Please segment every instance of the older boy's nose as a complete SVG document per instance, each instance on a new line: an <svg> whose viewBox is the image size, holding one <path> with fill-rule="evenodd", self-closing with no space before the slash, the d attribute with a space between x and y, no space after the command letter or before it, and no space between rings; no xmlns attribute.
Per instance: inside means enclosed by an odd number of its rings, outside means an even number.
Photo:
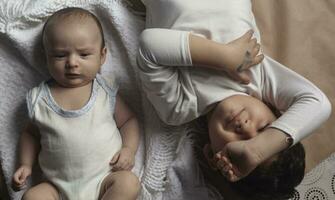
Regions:
<svg viewBox="0 0 335 200"><path fill-rule="evenodd" d="M257 131L254 125L250 119L243 119L245 120L241 121L241 126L246 137L248 139L255 137L257 135Z"/></svg>

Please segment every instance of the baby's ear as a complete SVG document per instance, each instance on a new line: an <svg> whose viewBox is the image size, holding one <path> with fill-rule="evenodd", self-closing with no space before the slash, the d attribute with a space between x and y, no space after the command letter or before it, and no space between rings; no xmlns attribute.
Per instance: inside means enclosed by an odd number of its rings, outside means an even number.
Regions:
<svg viewBox="0 0 335 200"><path fill-rule="evenodd" d="M105 47L104 46L101 50L101 65L103 65L106 59L107 53L107 48Z"/></svg>

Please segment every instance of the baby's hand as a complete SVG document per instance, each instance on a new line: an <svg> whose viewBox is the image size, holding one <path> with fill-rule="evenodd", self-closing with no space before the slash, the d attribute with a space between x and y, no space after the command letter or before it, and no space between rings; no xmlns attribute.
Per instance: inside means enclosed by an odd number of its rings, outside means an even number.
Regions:
<svg viewBox="0 0 335 200"><path fill-rule="evenodd" d="M247 141L238 141L229 143L225 146L223 150L216 153L215 158L217 165L217 167L220 171L229 181L234 182L239 180L245 177L259 165L262 161L261 157L253 150L248 145Z"/></svg>
<svg viewBox="0 0 335 200"><path fill-rule="evenodd" d="M14 191L18 191L24 189L25 185L26 187L26 183L27 177L29 177L30 176L32 171L31 167L23 165L21 167L17 169L13 176L12 183L12 187Z"/></svg>
<svg viewBox="0 0 335 200"><path fill-rule="evenodd" d="M122 147L120 151L115 154L110 162L110 165L113 166L113 171L127 170L131 170L133 168L134 164L135 156L135 152L134 152L128 147Z"/></svg>
<svg viewBox="0 0 335 200"><path fill-rule="evenodd" d="M251 80L249 68L260 63L264 57L263 55L257 55L260 50L260 44L258 44L256 39L251 39L253 34L252 29L239 38L227 44L226 43L226 47L224 65L225 70L231 78L235 80L244 84L248 84Z"/></svg>

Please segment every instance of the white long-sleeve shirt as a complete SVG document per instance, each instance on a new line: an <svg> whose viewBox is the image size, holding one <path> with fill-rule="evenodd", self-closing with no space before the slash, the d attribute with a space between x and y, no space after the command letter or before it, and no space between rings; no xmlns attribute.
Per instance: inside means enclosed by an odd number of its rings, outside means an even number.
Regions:
<svg viewBox="0 0 335 200"><path fill-rule="evenodd" d="M295 143L299 141L318 127L330 116L331 106L329 101L322 91L306 79L267 56L259 65L251 68L252 80L250 84L245 85L234 82L223 72L192 66L188 43L189 32L222 43L226 43L238 38L250 29L254 29L254 36L260 41L259 34L252 11L250 0L144 0L147 10L147 27L152 29L148 29L142 33L138 60L141 77L145 93L157 111L161 119L166 123L176 125L188 122L208 112L217 103L232 95L239 94L248 94L270 104L283 114L269 126L279 129L290 135Z"/></svg>

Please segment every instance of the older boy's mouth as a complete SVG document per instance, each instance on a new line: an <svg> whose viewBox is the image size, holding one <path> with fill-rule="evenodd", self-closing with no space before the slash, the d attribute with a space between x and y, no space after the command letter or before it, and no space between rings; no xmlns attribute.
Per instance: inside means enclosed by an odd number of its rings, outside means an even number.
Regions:
<svg viewBox="0 0 335 200"><path fill-rule="evenodd" d="M235 121L235 119L241 115L241 114L245 109L244 108L242 109L236 113L234 113L232 114L230 119L229 120L228 124L230 124Z"/></svg>

